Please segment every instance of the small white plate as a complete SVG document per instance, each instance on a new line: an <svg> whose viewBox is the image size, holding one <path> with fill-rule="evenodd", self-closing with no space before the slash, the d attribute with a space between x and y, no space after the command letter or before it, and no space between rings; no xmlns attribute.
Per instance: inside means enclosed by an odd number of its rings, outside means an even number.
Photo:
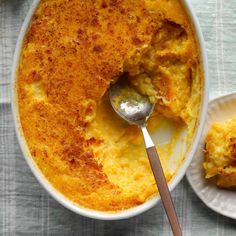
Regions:
<svg viewBox="0 0 236 236"><path fill-rule="evenodd" d="M204 144L205 137L210 127L213 122L221 122L231 118L236 115L236 92L228 95L218 98L210 102L205 126L202 138L199 144L196 152L192 162L188 170L186 175L189 182L191 186L200 199L210 208L218 213L231 218L236 219L236 191L226 190L217 188L213 181L206 180L204 177L204 171L203 166L204 156L203 152Z"/></svg>

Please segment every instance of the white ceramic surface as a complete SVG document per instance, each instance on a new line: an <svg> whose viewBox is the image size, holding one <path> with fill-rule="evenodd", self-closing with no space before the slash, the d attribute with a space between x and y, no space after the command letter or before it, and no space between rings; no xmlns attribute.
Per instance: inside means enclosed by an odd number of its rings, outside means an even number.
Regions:
<svg viewBox="0 0 236 236"><path fill-rule="evenodd" d="M26 160L33 173L42 185L56 200L69 209L81 215L86 216L92 218L104 220L115 220L128 218L142 213L153 207L155 205L160 201L159 195L153 198L139 206L123 211L115 213L109 213L96 211L84 208L75 204L67 199L52 186L43 175L36 165L32 159L25 140L23 134L21 127L19 118L19 114L17 105L16 80L16 75L24 36L28 28L31 19L40 0L35 0L25 20L20 34L18 40L14 56L14 60L12 70L12 107L13 113L17 136L23 153ZM183 177L191 161L202 133L205 117L207 109L208 97L208 74L206 54L204 46L203 37L196 17L194 14L192 9L187 0L181 0L186 9L192 21L195 28L196 36L198 40L201 53L201 58L203 66L204 76L201 107L198 125L197 126L195 135L191 145L183 161L176 174L172 179L169 184L170 190L173 190ZM181 149L179 151L181 154Z"/></svg>
<svg viewBox="0 0 236 236"><path fill-rule="evenodd" d="M202 139L198 146L197 151L189 168L186 175L189 182L191 186L195 192L199 197L208 207L217 212L223 215L231 218L236 219L236 191L226 190L217 188L214 182L204 178L204 172L202 164L203 164L204 158L203 147L204 149L204 141L207 133L213 122L221 122L231 118L236 115L236 92L216 99L210 102L207 117Z"/></svg>

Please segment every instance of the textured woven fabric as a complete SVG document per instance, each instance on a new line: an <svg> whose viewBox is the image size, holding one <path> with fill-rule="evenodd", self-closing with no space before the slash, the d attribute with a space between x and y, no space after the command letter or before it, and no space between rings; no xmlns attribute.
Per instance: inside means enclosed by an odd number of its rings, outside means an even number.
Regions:
<svg viewBox="0 0 236 236"><path fill-rule="evenodd" d="M165 236L172 235L161 204L141 215L128 220L109 222L92 220L77 215L66 209L49 196L36 180L27 165L20 150L14 130L10 106L10 73L15 45L22 23L32 1L28 0L0 0L0 235L99 235L115 236L119 235L130 236L143 235L147 236L156 235ZM189 0L192 4L199 19L206 43L208 57L210 82L210 99L236 90L236 4L236 0ZM180 221L185 235L206 236L236 235L236 221L221 216L207 208L193 192L185 178L172 193Z"/></svg>

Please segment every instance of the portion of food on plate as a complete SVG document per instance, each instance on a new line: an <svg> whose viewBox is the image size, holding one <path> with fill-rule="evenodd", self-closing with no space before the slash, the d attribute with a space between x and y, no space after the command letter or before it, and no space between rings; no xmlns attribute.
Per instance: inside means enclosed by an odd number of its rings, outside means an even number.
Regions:
<svg viewBox="0 0 236 236"><path fill-rule="evenodd" d="M210 178L216 176L217 178L217 186L222 187L220 188L236 187L236 117L232 117L234 118L228 120L221 123L214 123L210 129L207 135L205 143L205 161L203 165L206 173L205 177Z"/></svg>
<svg viewBox="0 0 236 236"><path fill-rule="evenodd" d="M198 118L201 96L202 73L198 47L191 22L180 2L175 0L80 0L42 0L33 18L24 41L17 79L18 104L22 130L33 159L50 183L62 194L75 203L88 208L104 211L118 211L140 205L158 193L144 148L139 128L128 124L117 116L111 107L107 94L110 83L114 83L125 72L131 85L141 93L149 96L151 101L156 103L155 110L147 126L154 132L163 119L171 122L173 129L169 142L158 145L158 149L167 180L171 180L175 173L169 167L169 161L182 127L188 127L188 135L189 141L193 137ZM191 142L187 142L188 148Z"/></svg>

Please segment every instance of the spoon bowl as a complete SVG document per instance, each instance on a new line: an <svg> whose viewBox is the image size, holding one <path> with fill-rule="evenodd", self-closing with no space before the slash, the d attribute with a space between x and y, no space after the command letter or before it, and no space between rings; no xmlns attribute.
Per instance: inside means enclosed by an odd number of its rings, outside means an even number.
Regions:
<svg viewBox="0 0 236 236"><path fill-rule="evenodd" d="M119 83L112 84L109 90L109 95L111 103L112 106L116 113L130 124L135 124L139 126L143 125L148 119L151 115L153 111L154 107L154 104L152 104L147 96L143 96L139 94L136 90L126 84L117 82Z"/></svg>

